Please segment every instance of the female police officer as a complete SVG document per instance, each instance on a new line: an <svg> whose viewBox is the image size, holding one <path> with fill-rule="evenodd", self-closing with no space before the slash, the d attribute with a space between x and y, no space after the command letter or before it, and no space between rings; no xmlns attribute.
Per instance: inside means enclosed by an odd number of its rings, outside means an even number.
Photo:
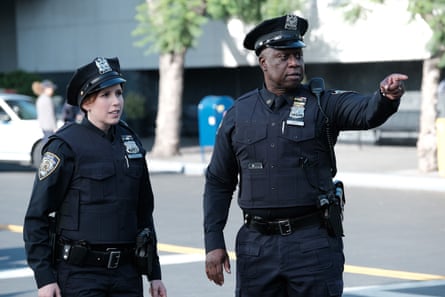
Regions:
<svg viewBox="0 0 445 297"><path fill-rule="evenodd" d="M86 116L80 124L72 123L65 125L52 137L44 148L41 164L38 170L24 224L24 237L28 263L34 271L39 296L143 296L142 273L147 274L151 284L150 293L154 296L166 296L166 290L162 282L153 221L153 195L145 159L145 152L137 136L120 119L123 109L123 86L126 80L121 76L118 58L107 59L99 57L90 63L77 69L67 87L67 102L80 107ZM151 232L151 247L145 246L152 255L144 272L138 269L135 259L136 239L142 230ZM54 231L50 232L53 212L55 216ZM50 244L50 238L55 234L54 244Z"/></svg>
<svg viewBox="0 0 445 297"><path fill-rule="evenodd" d="M332 177L336 172L332 149L340 130L369 129L381 124L397 110L403 91L402 81L408 78L403 74L391 74L380 83L380 90L369 97L352 92L324 91L320 79L308 85L301 84L304 76L303 47L302 37L309 26L306 20L293 14L264 21L247 34L244 43L245 48L256 52L264 77L264 87L241 96L227 112L219 129L211 161L207 169L204 199L204 225L206 252L206 272L209 279L219 285L224 283L223 269L231 271L223 234L233 193L239 181L238 203L245 214L245 223L238 232L236 245L237 261L237 274L236 297L274 297L301 296L308 297L341 296L343 288L342 276L344 261L340 212L336 204L335 190Z"/></svg>

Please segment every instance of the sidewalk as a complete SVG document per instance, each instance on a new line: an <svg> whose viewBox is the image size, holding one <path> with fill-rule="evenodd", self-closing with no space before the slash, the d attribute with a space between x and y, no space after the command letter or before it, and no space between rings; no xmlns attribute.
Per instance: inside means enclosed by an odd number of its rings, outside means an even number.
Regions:
<svg viewBox="0 0 445 297"><path fill-rule="evenodd" d="M143 138L142 141L144 147L148 152L146 157L149 170L152 173L174 173L190 175L203 175L206 168L211 157L212 149L211 147L200 148L198 138L181 138L180 154L176 156L165 158L153 158L149 153L153 145L153 138Z"/></svg>
<svg viewBox="0 0 445 297"><path fill-rule="evenodd" d="M373 188L388 188L404 190L420 190L445 192L445 177L440 175L436 172L424 174L417 171L417 154L415 146L381 146L367 143L339 142L336 146L336 151L338 171L336 178L342 180L349 186L361 186ZM169 158L154 158L147 154L148 167L151 173L173 173L189 175L203 175L213 152L211 147L200 148L198 138L181 138L180 155ZM143 138L143 144L147 151L151 150L153 143L153 138Z"/></svg>

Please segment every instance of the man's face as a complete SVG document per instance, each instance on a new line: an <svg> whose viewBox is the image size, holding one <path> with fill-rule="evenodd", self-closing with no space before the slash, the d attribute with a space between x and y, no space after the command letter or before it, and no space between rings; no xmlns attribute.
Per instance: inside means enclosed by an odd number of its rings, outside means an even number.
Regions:
<svg viewBox="0 0 445 297"><path fill-rule="evenodd" d="M275 94L280 95L299 86L304 76L304 66L303 53L301 48L293 49L284 49L280 50L271 48L265 48L261 53L259 57L259 63L263 71L266 86L268 90Z"/></svg>

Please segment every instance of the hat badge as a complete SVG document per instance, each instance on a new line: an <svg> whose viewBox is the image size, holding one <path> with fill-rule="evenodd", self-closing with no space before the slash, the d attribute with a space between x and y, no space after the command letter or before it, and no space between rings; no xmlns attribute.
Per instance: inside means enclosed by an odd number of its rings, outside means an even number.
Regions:
<svg viewBox="0 0 445 297"><path fill-rule="evenodd" d="M99 57L95 59L95 63L98 70L99 74L104 74L104 73L112 71L112 69L108 63L108 62L105 58L101 57Z"/></svg>
<svg viewBox="0 0 445 297"><path fill-rule="evenodd" d="M296 31L298 27L298 16L294 15L287 15L285 25L285 29L288 30L294 30Z"/></svg>

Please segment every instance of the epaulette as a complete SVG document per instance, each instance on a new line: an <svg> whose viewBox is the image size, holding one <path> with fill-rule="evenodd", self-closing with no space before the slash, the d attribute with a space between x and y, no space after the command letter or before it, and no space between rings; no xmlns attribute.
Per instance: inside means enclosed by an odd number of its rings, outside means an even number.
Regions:
<svg viewBox="0 0 445 297"><path fill-rule="evenodd" d="M122 127L124 130L129 131L133 134L137 134L125 121L121 119L118 124L118 126Z"/></svg>
<svg viewBox="0 0 445 297"><path fill-rule="evenodd" d="M72 127L72 126L77 124L74 122L66 122L68 123L64 123L61 127L56 130L59 132L65 130L68 128Z"/></svg>
<svg viewBox="0 0 445 297"><path fill-rule="evenodd" d="M237 100L241 100L251 97L251 96L256 94L258 93L258 89L253 89L255 90L252 90L244 94L237 99Z"/></svg>
<svg viewBox="0 0 445 297"><path fill-rule="evenodd" d="M357 93L356 91L348 90L333 90L332 89L331 94L336 94L351 93Z"/></svg>

